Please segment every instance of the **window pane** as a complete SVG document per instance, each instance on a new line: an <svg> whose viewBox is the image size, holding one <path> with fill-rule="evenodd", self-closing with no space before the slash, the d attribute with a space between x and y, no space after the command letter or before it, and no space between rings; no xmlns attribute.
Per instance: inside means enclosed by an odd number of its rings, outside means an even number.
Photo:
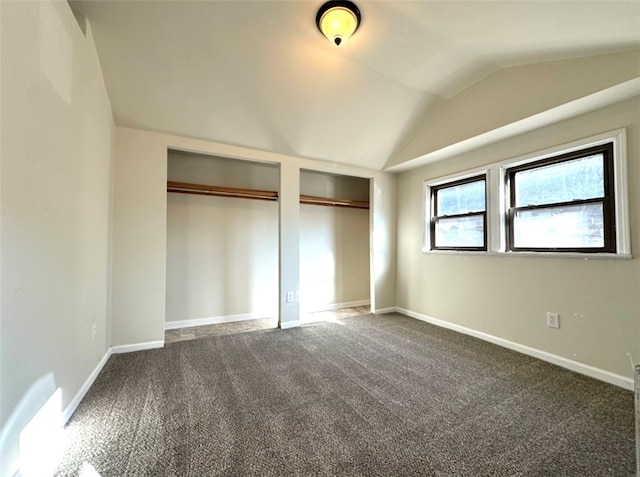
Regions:
<svg viewBox="0 0 640 477"><path fill-rule="evenodd" d="M437 190L437 216L463 214L471 212L485 211L485 180L477 181L444 188Z"/></svg>
<svg viewBox="0 0 640 477"><path fill-rule="evenodd" d="M435 247L484 247L484 218L482 215L474 216L438 219L435 228Z"/></svg>
<svg viewBox="0 0 640 477"><path fill-rule="evenodd" d="M517 211L514 218L514 247L521 248L604 248L604 230L603 207L600 203L540 209Z"/></svg>
<svg viewBox="0 0 640 477"><path fill-rule="evenodd" d="M582 199L599 198L604 196L604 178L603 153L593 155L578 159L522 171L515 174L516 199L514 206L518 207L536 205L541 205L564 202Z"/></svg>

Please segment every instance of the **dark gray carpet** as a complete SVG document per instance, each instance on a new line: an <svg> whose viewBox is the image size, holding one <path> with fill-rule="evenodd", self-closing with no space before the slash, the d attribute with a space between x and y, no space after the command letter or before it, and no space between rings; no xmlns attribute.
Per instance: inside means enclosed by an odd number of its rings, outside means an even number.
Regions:
<svg viewBox="0 0 640 477"><path fill-rule="evenodd" d="M473 338L398 315L352 317L341 324L322 323L296 329L252 332L170 344L163 349L112 356L67 426L71 442L56 475L78 475L83 465L89 464L102 476L164 475L179 476L302 476L347 475L370 476L633 476L635 468L633 393Z"/></svg>

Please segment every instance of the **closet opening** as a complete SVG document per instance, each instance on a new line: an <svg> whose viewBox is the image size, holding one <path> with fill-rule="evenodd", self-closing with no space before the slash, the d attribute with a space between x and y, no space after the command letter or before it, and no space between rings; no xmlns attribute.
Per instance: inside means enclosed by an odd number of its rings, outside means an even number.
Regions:
<svg viewBox="0 0 640 477"><path fill-rule="evenodd" d="M185 336L196 332L199 326L251 320L254 328L260 319L260 327L273 328L277 327L278 305L279 241L278 216L279 165L275 164L233 159L175 150L168 150L167 189L167 275L165 313L165 330L184 330Z"/></svg>
<svg viewBox="0 0 640 477"><path fill-rule="evenodd" d="M344 310L346 316L352 315L353 308L359 308L363 314L371 311L370 282L370 179L308 170L300 170L300 282L299 297L301 322L306 323L323 319L322 311L334 311L329 316L333 317L340 316L340 310Z"/></svg>

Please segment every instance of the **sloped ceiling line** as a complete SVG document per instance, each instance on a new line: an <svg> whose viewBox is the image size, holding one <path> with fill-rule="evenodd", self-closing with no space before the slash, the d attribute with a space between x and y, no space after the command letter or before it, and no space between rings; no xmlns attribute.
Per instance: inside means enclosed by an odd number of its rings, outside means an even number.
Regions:
<svg viewBox="0 0 640 477"><path fill-rule="evenodd" d="M117 125L155 131L305 158L379 170L430 152L422 147L406 155L432 127L447 104L496 72L520 64L566 59L640 47L640 1L596 2L505 2L431 1L417 2L357 0L363 15L362 28L340 48L333 47L316 29L314 18L321 1L190 1L164 2L95 0L80 2L91 27ZM463 111L459 122L464 123L467 113Z"/></svg>

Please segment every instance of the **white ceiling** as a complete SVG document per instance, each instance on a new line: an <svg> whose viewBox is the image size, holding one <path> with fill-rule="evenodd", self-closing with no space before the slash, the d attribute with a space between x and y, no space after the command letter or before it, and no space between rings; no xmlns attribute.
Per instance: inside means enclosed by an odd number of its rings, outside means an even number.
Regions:
<svg viewBox="0 0 640 477"><path fill-rule="evenodd" d="M317 31L314 20L321 1L172 1L85 1L80 4L89 19L117 124L255 148L290 155L380 169L421 117L450 97L499 69L524 64L599 54L640 47L640 1L501 1L356 1L362 13L362 25L355 35L338 49Z"/></svg>

